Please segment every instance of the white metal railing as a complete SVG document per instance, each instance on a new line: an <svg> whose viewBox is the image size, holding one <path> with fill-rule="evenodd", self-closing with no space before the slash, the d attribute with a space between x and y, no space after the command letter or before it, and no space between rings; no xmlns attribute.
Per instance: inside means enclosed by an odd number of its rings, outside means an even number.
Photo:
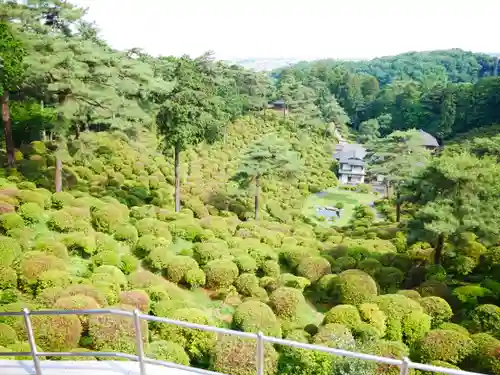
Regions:
<svg viewBox="0 0 500 375"><path fill-rule="evenodd" d="M408 375L409 369L415 369L453 375L484 375L476 373L412 362L408 358L396 359L349 351L293 341L267 336L261 333L250 333L203 325L143 314L136 310L134 312L112 309L66 310L49 310L31 311L26 308L19 312L0 312L0 317L7 316L23 316L31 352L0 352L0 357L13 356L31 356L34 363L36 375L42 375L39 357L49 357L53 356L64 357L71 357L78 356L120 358L131 360L139 362L141 375L146 375L146 364L156 365L204 374L221 375L216 372L149 358L145 356L141 328L141 320L158 322L176 325L181 327L247 338L256 340L256 375L264 375L264 344L269 343L323 352L335 355L372 361L400 367L400 375ZM30 316L42 316L43 315L111 315L126 316L133 319L135 328L136 345L137 355L111 352L39 352L37 349Z"/></svg>

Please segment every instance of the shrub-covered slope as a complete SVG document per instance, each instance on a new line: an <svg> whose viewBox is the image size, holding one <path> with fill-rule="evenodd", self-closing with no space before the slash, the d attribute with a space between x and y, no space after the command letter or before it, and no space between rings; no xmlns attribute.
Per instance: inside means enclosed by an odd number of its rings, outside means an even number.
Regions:
<svg viewBox="0 0 500 375"><path fill-rule="evenodd" d="M172 160L157 152L152 134L86 133L57 151L64 164L64 192L51 192L55 153L51 144L34 143L18 152L19 168L0 179L0 268L0 311L18 311L22 308L93 308L112 306L123 309L137 309L154 315L272 335L312 343L394 357L409 356L416 360L498 374L499 323L498 278L456 287L446 283L446 272L441 267L422 267L430 253L430 245L421 242L407 249L404 234L393 226L375 222L360 209L348 229L331 229L309 225L299 215L304 196L334 185L328 142L320 138L308 138L288 128L290 124L247 117L230 126L225 141L210 147L202 146L182 155L182 212L173 212ZM143 323L148 356L233 374L254 373L254 343L166 325ZM303 157L306 167L298 179L291 181L268 180L263 186L266 214L259 222L251 219L250 199L227 182L238 166L238 156L255 138L271 130L281 133ZM93 350L135 352L133 322L121 317L101 316L38 317L33 321L38 347L47 351ZM266 374L329 374L349 369L355 373L398 373L396 368L345 360L307 351L269 346L266 350ZM13 351L26 351L26 338L21 318L1 318L0 323L0 346ZM494 250L487 250L483 266L494 266Z"/></svg>

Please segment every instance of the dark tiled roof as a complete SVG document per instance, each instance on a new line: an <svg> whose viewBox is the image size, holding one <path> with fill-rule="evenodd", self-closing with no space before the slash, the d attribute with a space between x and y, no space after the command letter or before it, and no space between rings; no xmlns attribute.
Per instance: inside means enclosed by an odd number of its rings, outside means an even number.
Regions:
<svg viewBox="0 0 500 375"><path fill-rule="evenodd" d="M420 130L420 133L422 137L423 142L423 146L430 147L439 147L439 144L436 138L430 134L422 130Z"/></svg>
<svg viewBox="0 0 500 375"><path fill-rule="evenodd" d="M337 160L353 158L359 159L363 160L366 155L366 149L362 145L358 144L347 144L343 145L336 145L336 151L333 156Z"/></svg>

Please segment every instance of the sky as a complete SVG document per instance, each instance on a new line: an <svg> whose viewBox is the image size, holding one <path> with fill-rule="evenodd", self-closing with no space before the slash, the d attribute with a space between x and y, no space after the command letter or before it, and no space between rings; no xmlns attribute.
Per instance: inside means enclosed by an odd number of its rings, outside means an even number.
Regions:
<svg viewBox="0 0 500 375"><path fill-rule="evenodd" d="M120 49L139 47L154 55L183 55L198 56L208 50L214 50L218 59L273 58L294 58L305 59L328 58L369 58L411 51L457 48L479 52L500 52L498 19L500 12L500 1L494 0L257 0L71 0L76 4L89 8L87 19L96 22L101 31L101 36L114 47Z"/></svg>

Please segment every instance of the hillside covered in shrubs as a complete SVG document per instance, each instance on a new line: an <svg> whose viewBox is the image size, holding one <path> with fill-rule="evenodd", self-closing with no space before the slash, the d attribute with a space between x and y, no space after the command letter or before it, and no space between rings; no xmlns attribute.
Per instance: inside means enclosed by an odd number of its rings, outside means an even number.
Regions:
<svg viewBox="0 0 500 375"><path fill-rule="evenodd" d="M0 1L0 54L3 60L1 82L5 149L0 158L0 312L28 309L91 309L109 307L240 330L314 344L490 374L500 375L500 167L498 163L499 136L484 138L475 131L432 155L413 139L413 130L375 132L365 138L370 172L384 174L387 194L372 205L356 205L346 226L335 226L304 215L305 198L338 186L333 155L339 131L347 136L364 135L354 124L356 108L334 97L357 86L351 74L363 72L365 97L373 81L361 67L347 72L333 65L329 89L313 78L329 68L295 69L299 84L285 71L275 80L266 75L223 64L206 55L199 58L153 57L137 50L115 51L99 38L98 29L82 20L83 11L66 2L31 1L29 6ZM235 375L255 374L255 342L153 322L142 322L143 338L148 357ZM51 352L90 351L136 353L134 322L123 316L82 316L32 317L38 349ZM265 352L266 375L399 374L397 367L347 359L307 350L267 345ZM0 352L30 351L22 317L0 317ZM462 76L479 88L489 68L487 60L483 70L457 63L452 73L441 67L440 83L450 74L458 86ZM294 100L287 115L266 106L286 93ZM467 129L477 129L487 119L483 119ZM317 92L304 83L315 81ZM351 190L369 191L368 184ZM461 59L461 52L446 57ZM341 86L344 78L354 86ZM376 83L390 86L392 79ZM442 63L432 57L430 65Z"/></svg>

